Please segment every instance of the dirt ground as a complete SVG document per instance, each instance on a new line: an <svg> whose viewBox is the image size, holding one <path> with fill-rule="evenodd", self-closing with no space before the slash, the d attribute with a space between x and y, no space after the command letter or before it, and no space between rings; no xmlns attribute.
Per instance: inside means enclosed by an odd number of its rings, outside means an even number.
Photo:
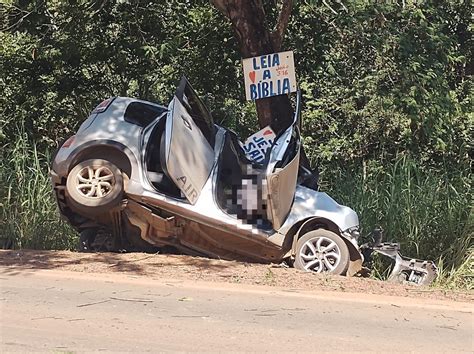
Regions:
<svg viewBox="0 0 474 354"><path fill-rule="evenodd" d="M175 279L225 283L274 286L297 290L313 290L346 292L421 298L470 302L474 301L474 292L461 292L430 287L420 287L398 284L366 278L347 277L308 273L274 264L254 264L211 259L181 255L134 253L119 254L115 253L79 253L66 251L0 250L0 273L10 273L30 269L52 269L94 274L124 273L132 276L137 275L148 277L152 279Z"/></svg>

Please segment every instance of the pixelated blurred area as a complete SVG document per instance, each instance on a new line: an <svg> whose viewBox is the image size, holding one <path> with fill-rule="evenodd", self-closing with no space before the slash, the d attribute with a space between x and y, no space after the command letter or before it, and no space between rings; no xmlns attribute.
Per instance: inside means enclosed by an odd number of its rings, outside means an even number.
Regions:
<svg viewBox="0 0 474 354"><path fill-rule="evenodd" d="M266 219L267 200L266 199L267 192L266 185L266 180L261 172L262 171L253 171L253 167L247 164L247 173L241 176L241 178L234 178L228 202L233 210L232 214L235 214L239 220L246 224L254 225L260 228L264 228L268 222Z"/></svg>
<svg viewBox="0 0 474 354"><path fill-rule="evenodd" d="M268 220L267 215L267 189L264 164L257 163L248 159L236 136L229 134L225 142L223 150L220 157L218 177L217 178L216 195L219 206L227 213L237 217L238 221L246 225L261 229L273 228Z"/></svg>

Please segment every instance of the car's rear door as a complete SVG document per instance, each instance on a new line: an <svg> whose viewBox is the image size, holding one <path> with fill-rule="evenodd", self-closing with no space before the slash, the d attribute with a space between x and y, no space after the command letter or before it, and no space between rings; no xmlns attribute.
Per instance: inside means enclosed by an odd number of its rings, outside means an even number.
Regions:
<svg viewBox="0 0 474 354"><path fill-rule="evenodd" d="M195 204L210 174L214 161L214 153L215 127L210 113L199 98L184 76L170 105L166 123L164 155L166 172L191 204Z"/></svg>
<svg viewBox="0 0 474 354"><path fill-rule="evenodd" d="M297 107L292 126L277 136L270 152L269 160L266 169L267 195L267 217L272 223L274 229L277 230L282 226L292 207L297 182L300 154L299 117L300 113L300 93L298 92Z"/></svg>

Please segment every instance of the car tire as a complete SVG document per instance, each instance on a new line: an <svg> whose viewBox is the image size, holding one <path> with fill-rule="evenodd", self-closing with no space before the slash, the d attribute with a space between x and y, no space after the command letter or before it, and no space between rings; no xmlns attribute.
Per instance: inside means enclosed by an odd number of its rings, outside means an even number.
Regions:
<svg viewBox="0 0 474 354"><path fill-rule="evenodd" d="M304 234L297 242L294 267L306 271L313 271L319 273L324 272L339 275L345 275L349 266L350 258L349 250L343 239L333 232L323 229L318 229Z"/></svg>
<svg viewBox="0 0 474 354"><path fill-rule="evenodd" d="M101 159L91 159L80 162L68 174L66 185L66 189L72 206L81 211L87 213L107 212L112 208L118 205L122 199L123 193L123 178L121 170L116 166L108 161Z"/></svg>

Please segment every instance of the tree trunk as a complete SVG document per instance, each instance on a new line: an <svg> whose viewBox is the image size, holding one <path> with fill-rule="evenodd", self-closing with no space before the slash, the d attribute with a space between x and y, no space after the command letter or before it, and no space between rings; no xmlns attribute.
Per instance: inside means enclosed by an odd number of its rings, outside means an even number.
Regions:
<svg viewBox="0 0 474 354"><path fill-rule="evenodd" d="M268 30L265 14L261 0L212 0L213 4L231 21L235 37L238 41L242 57L245 58L274 53L280 50L284 31L289 18L292 0L283 2L282 9L279 18L278 23L273 33ZM285 129L292 123L293 111L288 95L281 95L257 100L256 103L259 125L261 128L265 126L270 125L277 133Z"/></svg>
<svg viewBox="0 0 474 354"><path fill-rule="evenodd" d="M263 6L262 0L210 0L231 22L235 37L239 44L241 54L243 58L247 58L262 55L269 54L280 51L285 31L290 17L293 0L281 0L282 3L276 26L272 32L268 28L265 12ZM275 96L256 100L256 104L259 124L261 128L270 125L277 134L289 127L292 122L294 114L289 97L290 96L284 95ZM309 161L302 145L301 154L301 165L311 170Z"/></svg>

